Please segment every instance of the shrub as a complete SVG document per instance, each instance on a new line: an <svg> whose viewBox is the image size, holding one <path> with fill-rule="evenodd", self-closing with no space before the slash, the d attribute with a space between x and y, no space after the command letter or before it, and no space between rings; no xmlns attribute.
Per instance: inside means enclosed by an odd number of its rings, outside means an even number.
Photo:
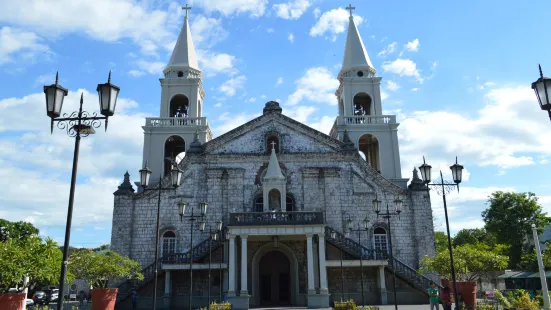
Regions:
<svg viewBox="0 0 551 310"><path fill-rule="evenodd" d="M536 300L532 300L530 299L530 295L524 290L517 290L514 295L513 301L512 299L511 301L512 307L516 308L533 309L539 309L539 305L537 301Z"/></svg>
<svg viewBox="0 0 551 310"><path fill-rule="evenodd" d="M504 308L509 308L511 307L510 303L506 297L498 290L496 288L495 293L495 297L500 306Z"/></svg>
<svg viewBox="0 0 551 310"><path fill-rule="evenodd" d="M231 310L232 308L232 304L228 302L218 303L218 304L214 302L210 305L209 309L212 310ZM204 310L207 310L206 307ZM204 309L200 309L202 310Z"/></svg>
<svg viewBox="0 0 551 310"><path fill-rule="evenodd" d="M337 310L357 310L358 308L354 300L349 300L347 301L339 302L335 302L334 305L334 309Z"/></svg>

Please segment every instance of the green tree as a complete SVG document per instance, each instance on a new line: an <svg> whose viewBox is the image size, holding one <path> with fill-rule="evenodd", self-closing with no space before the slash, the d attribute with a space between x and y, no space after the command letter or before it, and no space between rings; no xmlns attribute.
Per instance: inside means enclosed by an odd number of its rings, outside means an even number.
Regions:
<svg viewBox="0 0 551 310"><path fill-rule="evenodd" d="M47 238L43 240L35 234L23 239L15 238L8 238L0 247L0 290L4 291L16 287L23 288L24 277L29 276L28 287L33 287L36 283L41 282L51 284L58 284L60 275L60 269L62 258L62 254L57 245L52 239ZM71 279L70 273L67 279Z"/></svg>
<svg viewBox="0 0 551 310"><path fill-rule="evenodd" d="M457 246L465 244L479 244L477 243L485 244L490 246L494 246L496 242L495 238L493 234L489 234L484 228L475 228L473 229L462 229L454 236L453 241L453 246Z"/></svg>
<svg viewBox="0 0 551 310"><path fill-rule="evenodd" d="M99 254L90 250L84 250L82 251L74 251L69 260L69 269L76 278L86 280L93 288L107 288L109 280L117 281L123 279L132 279L143 280L143 275L141 272L141 266L135 261L127 257L119 255L117 252L111 251Z"/></svg>
<svg viewBox="0 0 551 310"><path fill-rule="evenodd" d="M485 228L487 232L495 235L497 242L509 245L509 268L517 268L521 265L522 256L525 252L525 240L531 236L531 225L535 224L540 234L543 232L543 228L551 222L538 203L537 197L532 193L522 193L506 192L496 191L490 196L488 201L489 207L481 213L485 224Z"/></svg>
<svg viewBox="0 0 551 310"><path fill-rule="evenodd" d="M436 249L437 253L439 253L443 251L447 251L448 249L448 238L446 233L440 231L436 231L434 232L435 236Z"/></svg>
<svg viewBox="0 0 551 310"><path fill-rule="evenodd" d="M494 252L487 246L483 245L474 245L466 244L454 248L454 263L457 281L477 281L485 272L505 270L507 267L507 257ZM451 279L450 257L448 251L443 251L432 257L422 257L420 264L422 273L433 272L439 273L443 278Z"/></svg>
<svg viewBox="0 0 551 310"><path fill-rule="evenodd" d="M16 239L22 240L33 235L39 235L39 230L30 223L21 221L17 222L11 222L4 219L0 219L0 226L2 229L0 240L6 240L7 238Z"/></svg>

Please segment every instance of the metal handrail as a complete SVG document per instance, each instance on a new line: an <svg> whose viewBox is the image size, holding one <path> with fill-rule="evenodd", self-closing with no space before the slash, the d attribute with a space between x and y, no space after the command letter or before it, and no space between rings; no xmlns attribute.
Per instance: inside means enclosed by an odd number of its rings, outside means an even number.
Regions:
<svg viewBox="0 0 551 310"><path fill-rule="evenodd" d="M302 211L282 212L250 212L230 213L230 225L237 226L266 225L297 225L320 224L324 224L324 217L323 212Z"/></svg>

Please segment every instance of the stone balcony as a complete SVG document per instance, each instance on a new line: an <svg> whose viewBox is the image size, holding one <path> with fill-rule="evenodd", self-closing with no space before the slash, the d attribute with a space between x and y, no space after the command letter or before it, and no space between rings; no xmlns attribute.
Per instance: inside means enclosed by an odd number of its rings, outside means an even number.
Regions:
<svg viewBox="0 0 551 310"><path fill-rule="evenodd" d="M149 118L146 118L146 122L145 126L148 127L174 128L177 127L187 127L206 126L207 132L207 141L212 140L212 134L206 117L153 117Z"/></svg>
<svg viewBox="0 0 551 310"><path fill-rule="evenodd" d="M317 225L324 224L324 219L323 212L296 211L298 212L252 212L230 213L230 226L255 226L278 225L278 226L285 225Z"/></svg>
<svg viewBox="0 0 551 310"><path fill-rule="evenodd" d="M337 116L334 123L329 135L335 139L338 135L338 126L343 125L352 126L356 125L375 124L396 124L396 115L360 115L358 116Z"/></svg>

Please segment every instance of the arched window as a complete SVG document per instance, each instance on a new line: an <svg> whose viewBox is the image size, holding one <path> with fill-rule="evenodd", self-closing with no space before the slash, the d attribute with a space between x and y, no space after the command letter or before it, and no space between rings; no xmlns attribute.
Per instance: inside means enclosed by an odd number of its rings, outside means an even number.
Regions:
<svg viewBox="0 0 551 310"><path fill-rule="evenodd" d="M254 212L263 212L264 210L263 198L264 197L260 196L256 198L254 202Z"/></svg>
<svg viewBox="0 0 551 310"><path fill-rule="evenodd" d="M368 163L370 166L379 172L381 171L380 165L379 154L379 146L378 139L374 136L370 134L365 134L360 137L359 142L359 151L362 152L364 156L362 156Z"/></svg>
<svg viewBox="0 0 551 310"><path fill-rule="evenodd" d="M353 101L354 115L358 116L363 115L371 115L371 105L372 101L370 96L367 93L363 92L355 95Z"/></svg>
<svg viewBox="0 0 551 310"><path fill-rule="evenodd" d="M374 231L374 247L377 251L378 250L385 252L388 252L387 235L386 231L385 229L381 227L377 227ZM378 259L382 259L382 254L378 253L376 255Z"/></svg>
<svg viewBox="0 0 551 310"><path fill-rule="evenodd" d="M162 257L168 254L172 254L175 253L176 249L176 236L174 232L172 231L166 231L162 236L162 240L161 257Z"/></svg>
<svg viewBox="0 0 551 310"><path fill-rule="evenodd" d="M170 117L187 117L189 112L189 100L185 95L179 94L173 97L170 102Z"/></svg>
<svg viewBox="0 0 551 310"><path fill-rule="evenodd" d="M271 153L272 148L275 148L275 152L279 154L280 148L279 138L275 135L269 135L266 140L266 147L267 153Z"/></svg>
<svg viewBox="0 0 551 310"><path fill-rule="evenodd" d="M269 206L269 211L281 211L281 194L279 190L277 189L272 189L268 192Z"/></svg>
<svg viewBox="0 0 551 310"><path fill-rule="evenodd" d="M174 135L169 137L165 142L165 146L164 159L165 157L164 174L165 176L169 173L172 168L173 164L171 160L175 160L178 164L185 156L185 143L184 139L179 136Z"/></svg>
<svg viewBox="0 0 551 310"><path fill-rule="evenodd" d="M289 195L287 195L286 198L286 211L295 211L295 203L293 197Z"/></svg>

